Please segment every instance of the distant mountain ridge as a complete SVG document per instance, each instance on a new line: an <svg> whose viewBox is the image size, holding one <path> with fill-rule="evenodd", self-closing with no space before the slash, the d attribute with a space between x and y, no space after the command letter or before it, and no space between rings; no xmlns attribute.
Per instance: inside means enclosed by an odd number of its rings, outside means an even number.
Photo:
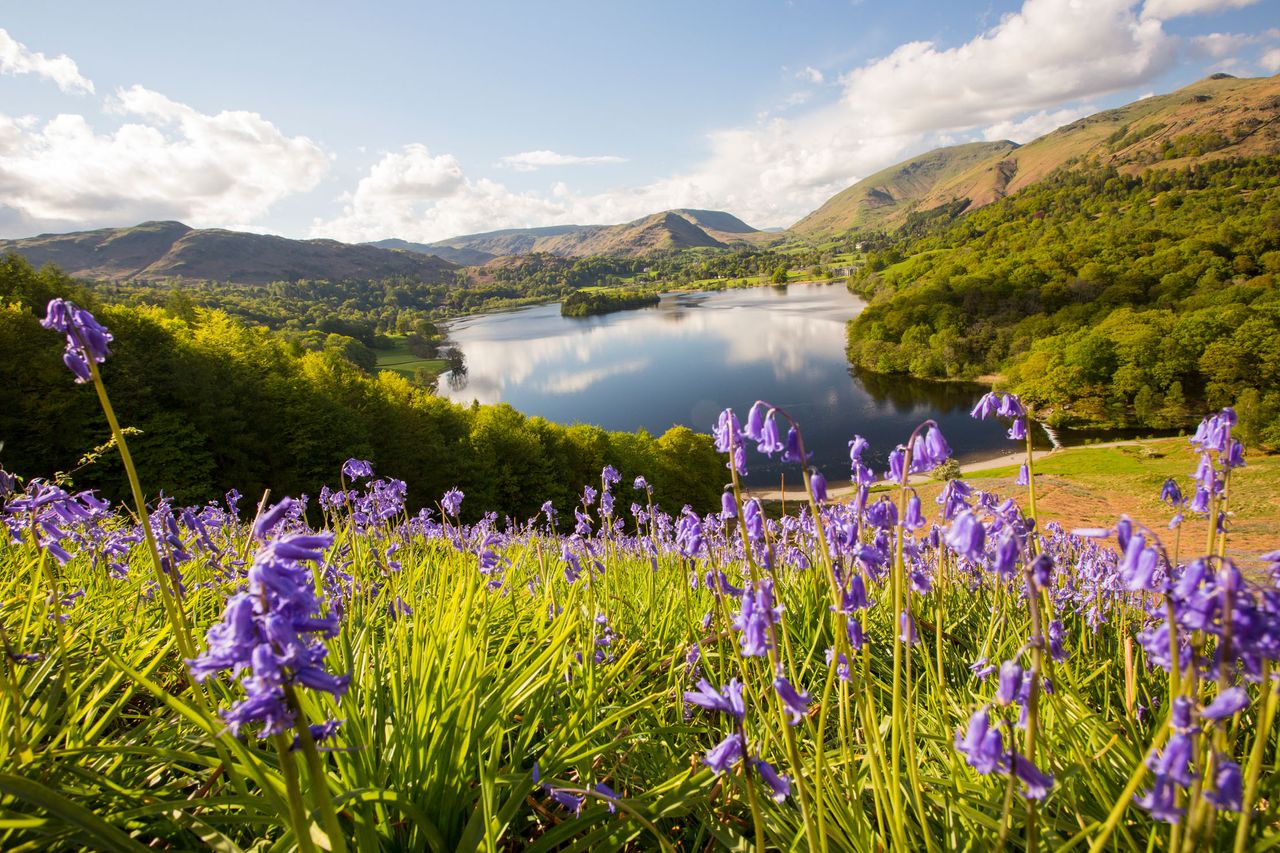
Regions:
<svg viewBox="0 0 1280 853"><path fill-rule="evenodd" d="M860 180L793 225L789 232L810 239L858 230L889 229L902 225L912 212L925 212L963 200L968 211L987 205L1036 182L1059 169L1080 165L1111 165L1128 174L1152 168L1184 168L1209 160L1280 153L1280 76L1246 79L1216 74L1171 93L1149 97L1124 106L1084 117L1020 146L1008 141L971 143L928 151Z"/></svg>
<svg viewBox="0 0 1280 853"><path fill-rule="evenodd" d="M304 279L346 280L355 279L371 280L404 277L413 281L434 283L447 281L457 266L438 257L328 240L294 240L283 237L217 229L193 229L178 221L146 222L131 228L112 228L0 241L0 252L15 252L37 267L51 262L73 277L104 281L154 281L180 278L254 285Z"/></svg>
<svg viewBox="0 0 1280 853"><path fill-rule="evenodd" d="M374 242L374 246L432 254L459 264L479 265L499 257L536 253L546 253L566 257L586 257L592 255L608 255L618 257L639 257L653 252L703 247L716 248L764 243L777 239L777 235L757 230L731 214L721 211L678 209L655 214L620 225L569 225L501 230L454 237L426 244L391 239Z"/></svg>

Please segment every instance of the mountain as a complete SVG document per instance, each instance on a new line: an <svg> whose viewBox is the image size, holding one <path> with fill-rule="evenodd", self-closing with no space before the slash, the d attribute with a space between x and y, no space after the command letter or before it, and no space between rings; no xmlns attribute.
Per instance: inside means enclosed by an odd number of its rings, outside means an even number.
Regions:
<svg viewBox="0 0 1280 853"><path fill-rule="evenodd" d="M606 255L621 257L638 257L652 252L700 247L719 248L767 243L777 239L777 235L755 229L733 215L721 211L678 209L655 214L621 225L569 225L502 230L454 237L428 244L393 239L383 240L368 245L436 255L458 264L481 265L495 258L535 253L547 253L567 257Z"/></svg>
<svg viewBox="0 0 1280 853"><path fill-rule="evenodd" d="M619 225L587 228L539 240L535 250L570 257L606 256L621 257L638 257L655 252L703 247L712 248L727 248L726 244L713 237L689 219L672 210Z"/></svg>
<svg viewBox="0 0 1280 853"><path fill-rule="evenodd" d="M446 281L455 265L437 257L364 245L350 245L331 240L296 240L275 236L215 229L193 229L179 222L146 222L131 228L105 229L0 241L0 251L20 254L37 267L51 262L73 277L100 280L161 280L178 278L248 284L305 279L347 280L402 277L423 282Z"/></svg>
<svg viewBox="0 0 1280 853"><path fill-rule="evenodd" d="M976 143L937 149L892 166L845 189L791 227L792 233L811 238L857 230L890 229L903 224L912 212L924 212L958 202L971 211L1037 182L1063 167L1109 165L1128 175L1152 168L1185 168L1197 163L1229 157L1243 157L1280 152L1280 77L1243 79L1217 74L1169 94L1151 97L1083 118L1021 146L1008 141Z"/></svg>

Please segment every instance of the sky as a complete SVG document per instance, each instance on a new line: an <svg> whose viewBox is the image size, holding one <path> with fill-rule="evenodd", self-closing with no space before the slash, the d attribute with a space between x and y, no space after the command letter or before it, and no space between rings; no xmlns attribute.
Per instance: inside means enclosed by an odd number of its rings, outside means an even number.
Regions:
<svg viewBox="0 0 1280 853"><path fill-rule="evenodd" d="M1249 78L1280 73L1280 0L1027 0L1020 2L829 0L583 0L349 3L283 0L208 4L80 2L26 3L0 0L0 236L9 238L174 218L188 224L356 242L394 237L419 242L502 228L560 224L611 224L678 207L720 208L759 228L786 227L859 178L936 146L1003 137L1022 143L1089 113L1181 87L1218 71Z"/></svg>

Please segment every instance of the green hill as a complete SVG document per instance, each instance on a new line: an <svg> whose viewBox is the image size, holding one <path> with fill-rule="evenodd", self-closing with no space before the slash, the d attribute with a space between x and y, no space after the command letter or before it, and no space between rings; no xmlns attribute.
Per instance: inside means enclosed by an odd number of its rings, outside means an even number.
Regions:
<svg viewBox="0 0 1280 853"><path fill-rule="evenodd" d="M901 226L912 212L928 212L950 204L971 212L1035 184L1063 168L1114 167L1123 174L1137 174L1150 169L1180 169L1225 158L1252 157L1280 152L1280 77L1244 79L1217 74L1172 93L1151 97L1085 117L1019 147L1010 142L978 143L937 149L892 166L847 188L793 226L791 232L809 239L857 230L886 230Z"/></svg>

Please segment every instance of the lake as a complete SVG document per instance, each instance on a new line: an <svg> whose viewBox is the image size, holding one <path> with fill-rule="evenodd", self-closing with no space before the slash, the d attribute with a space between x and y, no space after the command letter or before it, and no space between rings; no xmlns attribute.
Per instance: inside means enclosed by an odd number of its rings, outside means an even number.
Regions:
<svg viewBox="0 0 1280 853"><path fill-rule="evenodd" d="M967 414L983 389L977 385L923 382L897 377L854 375L844 355L846 322L858 314L865 303L840 284L805 284L708 292L681 292L664 295L658 306L585 318L562 318L558 304L464 318L449 323L448 334L465 355L466 375L440 377L440 394L458 402L508 403L522 412L564 424L591 423L613 430L645 429L657 436L675 424L708 433L724 407L733 407L743 421L754 400L763 399L790 412L798 421L814 462L831 481L849 478L848 442L856 432L871 441L873 466L882 469L890 451L924 419L935 418L961 462L1021 448L995 422L974 422ZM776 484L784 465L752 451L748 457L748 483L757 486ZM785 467L789 482L799 473L792 464Z"/></svg>

